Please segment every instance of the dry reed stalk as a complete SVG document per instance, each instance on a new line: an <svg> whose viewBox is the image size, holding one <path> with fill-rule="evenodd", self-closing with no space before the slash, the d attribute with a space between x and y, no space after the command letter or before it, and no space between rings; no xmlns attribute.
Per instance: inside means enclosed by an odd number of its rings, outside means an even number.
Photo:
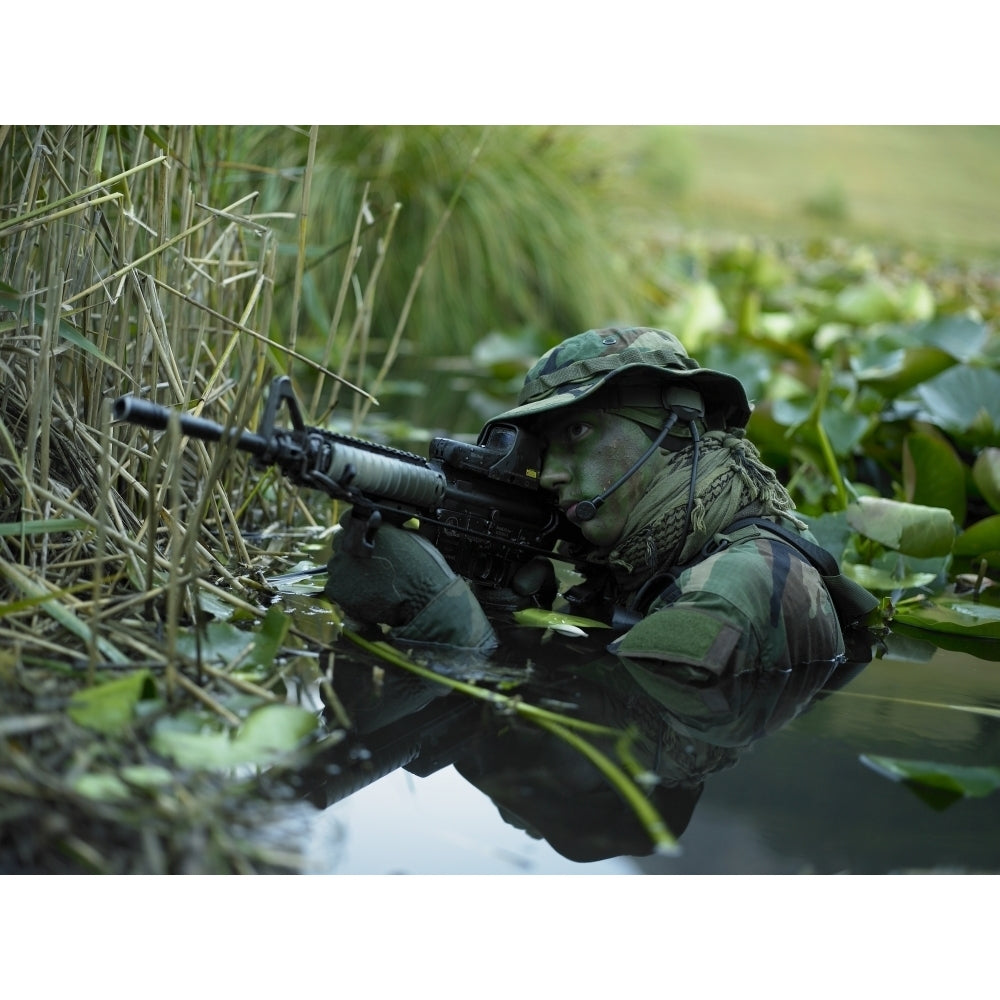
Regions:
<svg viewBox="0 0 1000 1000"><path fill-rule="evenodd" d="M164 657L169 666L178 662L177 638L198 616L198 592L243 609L256 608L256 593L243 594L240 576L260 558L240 527L249 495L265 482L273 512L308 509L281 479L249 473L246 458L224 447L210 448L168 430L157 449L145 430L108 426L109 400L133 387L168 405L234 426L251 425L269 379L266 351L314 366L307 357L268 333L276 247L265 219L244 215L258 192L243 192L216 207L194 191L213 187L212 179L194 168L195 129L175 128L156 135L143 129L13 126L0 132L0 162L4 163L0 208L0 281L18 293L0 304L0 520L43 527L61 517L84 526L67 546L64 532L21 533L1 539L12 568L0 582L5 631L50 645L86 607L87 624L68 645L95 666L127 631L120 618L141 601L165 630ZM306 189L300 221L300 272L305 264Z"/></svg>
<svg viewBox="0 0 1000 1000"><path fill-rule="evenodd" d="M221 668L202 661L207 611L250 619L263 616L264 572L297 553L275 553L267 538L269 525L326 523L328 519L276 473L257 469L227 441L211 446L184 438L174 417L163 434L111 423L111 400L134 391L181 413L206 416L228 427L256 427L269 379L291 366L316 373L317 397L325 380L370 398L344 376L353 352L368 336L372 303L393 227L384 234L377 265L363 290L349 265L342 280L334 329L339 329L355 287L352 347L339 352L341 371L329 370L335 344L324 345L322 363L295 348L305 262L312 154L303 177L293 317L284 335L270 330L278 244L256 190L228 192L224 169L202 159L195 128L0 126L0 732L16 735L17 746L0 739L0 787L13 791L26 818L15 852L47 852L49 840L33 831L53 829L51 841L93 870L199 868L205 843L226 871L293 858L228 836L232 795L191 795L183 785L129 799L125 819L111 802L89 800L73 782L95 762L97 742L64 713L40 713L32 701L40 692L67 705L79 689L140 668L153 674L166 700L159 712L205 709L228 729L240 725L247 703L274 704L296 670L280 659L251 680L241 675L246 648ZM111 756L145 765L151 752L139 734L116 742ZM352 245L356 249L367 209L361 206ZM308 638L291 628L283 642L304 644ZM132 856L123 861L118 848L139 838ZM7 863L7 844L0 824L0 867ZM261 529L262 546L247 533L247 525Z"/></svg>

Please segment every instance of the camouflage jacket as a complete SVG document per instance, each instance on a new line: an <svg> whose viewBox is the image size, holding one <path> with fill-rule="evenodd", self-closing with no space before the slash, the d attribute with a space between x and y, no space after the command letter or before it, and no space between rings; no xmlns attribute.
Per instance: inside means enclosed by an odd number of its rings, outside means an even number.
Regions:
<svg viewBox="0 0 1000 1000"><path fill-rule="evenodd" d="M787 670L800 665L842 657L846 647L832 598L818 570L796 549L753 524L726 536L727 546L680 572L670 587L653 601L646 616L608 647L623 658L643 666L675 665L693 677L712 678L753 669Z"/></svg>

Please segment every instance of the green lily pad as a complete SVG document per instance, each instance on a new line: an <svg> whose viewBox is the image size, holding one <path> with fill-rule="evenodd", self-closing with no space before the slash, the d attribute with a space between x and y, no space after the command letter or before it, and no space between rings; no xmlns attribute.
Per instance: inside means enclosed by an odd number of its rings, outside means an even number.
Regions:
<svg viewBox="0 0 1000 1000"><path fill-rule="evenodd" d="M151 673L146 670L140 670L120 678L79 691L72 698L68 707L68 715L78 724L105 734L113 735L123 732L131 723L135 707L140 700L156 697L156 687Z"/></svg>
<svg viewBox="0 0 1000 1000"><path fill-rule="evenodd" d="M951 511L945 508L931 507L876 497L862 497L847 508L848 522L855 531L889 548L917 558L929 558L946 555L951 552L955 539L955 526Z"/></svg>
<svg viewBox="0 0 1000 1000"><path fill-rule="evenodd" d="M861 762L882 776L906 785L923 800L936 809L943 809L964 797L985 797L1000 787L1000 767L986 766L965 766L941 764L927 761L901 759L870 755L861 755Z"/></svg>
<svg viewBox="0 0 1000 1000"><path fill-rule="evenodd" d="M932 600L925 600L918 603L900 605L895 610L894 619L912 627L925 629L934 632L961 634L986 639L1000 639L1000 608L977 602L957 598L939 597Z"/></svg>
<svg viewBox="0 0 1000 1000"><path fill-rule="evenodd" d="M879 358L878 362L855 372L859 381L873 386L886 397L893 398L950 369L956 362L950 354L934 346L916 346L909 348L889 351Z"/></svg>
<svg viewBox="0 0 1000 1000"><path fill-rule="evenodd" d="M905 572L901 574L896 570L880 566L876 566L860 563L845 563L841 564L843 573L869 591L887 593L930 586L937 578L939 574L921 571Z"/></svg>
<svg viewBox="0 0 1000 1000"><path fill-rule="evenodd" d="M303 739L318 727L315 713L295 705L265 705L252 712L234 736L224 732L206 731L195 732L175 727L167 720L157 726L152 743L156 751L171 758L179 765L186 768L223 769L244 765L265 766L297 748Z"/></svg>
<svg viewBox="0 0 1000 1000"><path fill-rule="evenodd" d="M987 368L958 365L919 386L915 392L925 408L923 418L951 434L959 441L973 445L992 446L1000 436L1000 372Z"/></svg>
<svg viewBox="0 0 1000 1000"><path fill-rule="evenodd" d="M899 319L901 314L899 297L895 289L887 282L879 278L868 278L857 284L848 286L838 293L833 304L836 315L839 320L857 325L866 326L882 321Z"/></svg>
<svg viewBox="0 0 1000 1000"><path fill-rule="evenodd" d="M973 480L984 498L993 510L1000 512L1000 448L989 447L983 449L977 457L973 465L972 472Z"/></svg>
<svg viewBox="0 0 1000 1000"><path fill-rule="evenodd" d="M77 793L97 801L120 801L128 799L131 795L129 785L149 789L161 788L170 784L174 779L172 773L166 768L156 765L131 765L125 767L118 773L87 773L79 776L72 782L72 786Z"/></svg>
<svg viewBox="0 0 1000 1000"><path fill-rule="evenodd" d="M912 504L947 509L958 523L964 519L966 508L965 467L953 447L942 435L917 432L906 436L903 447L903 478L907 498Z"/></svg>
<svg viewBox="0 0 1000 1000"><path fill-rule="evenodd" d="M1000 515L995 515L977 522L959 534L955 542L954 555L978 560L984 558L992 565L1000 564Z"/></svg>
<svg viewBox="0 0 1000 1000"><path fill-rule="evenodd" d="M586 634L586 630L595 628L602 629L611 627L604 623L593 619L533 607L523 609L515 612L513 617L518 624L523 626L541 628L548 628L565 635L574 636L582 636Z"/></svg>
<svg viewBox="0 0 1000 1000"><path fill-rule="evenodd" d="M967 363L981 356L990 332L986 324L966 316L945 316L928 322L915 324L906 329L904 335L905 340L934 346L944 351L960 362Z"/></svg>

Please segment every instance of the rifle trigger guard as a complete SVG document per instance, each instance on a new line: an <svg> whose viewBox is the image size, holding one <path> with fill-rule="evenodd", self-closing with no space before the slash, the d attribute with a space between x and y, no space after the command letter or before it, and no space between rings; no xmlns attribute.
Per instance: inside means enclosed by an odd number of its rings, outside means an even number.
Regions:
<svg viewBox="0 0 1000 1000"><path fill-rule="evenodd" d="M346 526L343 543L343 550L354 557L369 558L373 555L374 549L375 536L382 521L382 516L379 510L371 510L366 519L355 506L353 515L349 518Z"/></svg>

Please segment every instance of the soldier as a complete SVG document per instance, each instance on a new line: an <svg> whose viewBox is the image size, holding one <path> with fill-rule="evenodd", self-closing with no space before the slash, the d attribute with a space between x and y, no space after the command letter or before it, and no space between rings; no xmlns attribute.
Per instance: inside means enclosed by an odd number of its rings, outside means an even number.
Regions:
<svg viewBox="0 0 1000 1000"><path fill-rule="evenodd" d="M788 494L744 433L751 411L742 383L732 376L700 367L671 333L649 328L607 328L573 336L542 356L528 373L515 408L493 419L521 424L540 437L544 446L540 485L556 493L567 518L579 527L581 539L568 554L583 571L584 581L564 594L570 611L602 619L619 632L609 647L639 675L669 669L673 675L705 680L755 669L786 670L800 664L843 659L845 646L841 620L848 624L873 609L876 600L840 575L833 558L813 543ZM389 625L391 638L488 650L497 640L493 627L469 586L452 572L434 546L414 532L383 525L376 538L374 556L362 561L336 548L330 562L326 593L352 618ZM514 586L526 603L548 605L554 592L551 564L534 560L519 573Z"/></svg>

